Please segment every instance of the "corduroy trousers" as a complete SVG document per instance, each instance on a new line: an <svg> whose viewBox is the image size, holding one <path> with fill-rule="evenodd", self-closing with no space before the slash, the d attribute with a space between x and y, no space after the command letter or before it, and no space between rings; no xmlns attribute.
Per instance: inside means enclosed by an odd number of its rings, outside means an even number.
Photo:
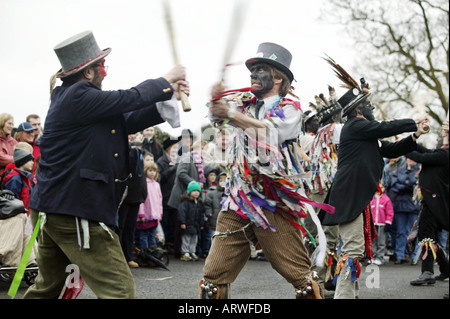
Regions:
<svg viewBox="0 0 450 319"><path fill-rule="evenodd" d="M78 234L75 217L66 215L54 214L47 214L47 218L38 237L38 247L37 260L39 271L34 283L24 295L24 299L55 299L59 297L65 285L68 276L67 267L71 265L78 267L81 276L99 299L118 299L135 298L135 283L133 277L124 257L119 241L118 235L111 230L107 231L97 222L89 222L90 249L85 249L80 247L77 240ZM31 209L32 224L35 225L39 214Z"/></svg>
<svg viewBox="0 0 450 319"><path fill-rule="evenodd" d="M211 248L204 267L204 279L218 285L232 284L250 257L251 251L250 240L255 246L259 244L272 267L291 284L297 289L305 286L310 275L311 262L303 242L303 237L301 231L287 221L298 222L295 217L288 214L283 215L263 209L269 222L277 230L264 229L255 225L248 219L244 219L231 210L221 212L218 217L216 230L216 234L221 233L232 232L222 239L220 235L214 237Z"/></svg>

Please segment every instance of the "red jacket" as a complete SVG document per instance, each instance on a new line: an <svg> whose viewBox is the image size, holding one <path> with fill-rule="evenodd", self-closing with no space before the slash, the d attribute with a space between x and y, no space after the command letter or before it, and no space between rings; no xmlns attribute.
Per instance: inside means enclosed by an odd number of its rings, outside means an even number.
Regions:
<svg viewBox="0 0 450 319"><path fill-rule="evenodd" d="M20 170L15 167L14 166L4 178L3 182L5 189L10 190L15 193L18 198L23 201L25 207L28 211L28 207L30 199L31 181L30 177L26 175L26 173Z"/></svg>

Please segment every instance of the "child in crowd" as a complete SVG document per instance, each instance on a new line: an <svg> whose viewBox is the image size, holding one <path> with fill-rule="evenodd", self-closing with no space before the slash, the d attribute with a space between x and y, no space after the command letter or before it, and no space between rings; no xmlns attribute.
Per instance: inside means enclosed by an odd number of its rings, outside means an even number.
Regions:
<svg viewBox="0 0 450 319"><path fill-rule="evenodd" d="M393 205L390 199L386 194L382 185L378 184L377 190L370 204L372 212L373 217L373 221L377 231L378 236L373 240L373 247L374 255L372 261L375 265L382 265L384 261L384 257L386 249L386 238L385 225L391 225L394 217L394 212Z"/></svg>
<svg viewBox="0 0 450 319"><path fill-rule="evenodd" d="M217 173L217 169L214 168L210 166L205 166L204 170L206 181L204 188L204 192L208 192L208 190L213 189L215 189L216 185Z"/></svg>
<svg viewBox="0 0 450 319"><path fill-rule="evenodd" d="M187 191L187 196L182 196L178 210L179 212L178 217L181 230L181 250L182 254L181 259L183 261L199 260L199 259L195 252L198 239L199 231L203 229L205 212L201 196L201 187L197 182L193 181L188 184Z"/></svg>
<svg viewBox="0 0 450 319"><path fill-rule="evenodd" d="M144 166L144 171L146 175L147 191L147 197L145 202L141 203L139 209L136 230L136 247L142 250L149 248L152 250L156 248L157 245L155 235L157 227L163 215L162 195L159 183L157 181L159 173L157 165L155 163L151 163Z"/></svg>
<svg viewBox="0 0 450 319"><path fill-rule="evenodd" d="M31 225L28 217L24 214L19 214L7 219L0 220L0 263L12 267L17 267L27 246L31 236ZM14 163L9 164L2 175L2 181L4 188L13 192L17 198L23 201L24 205L27 210L29 205L31 186L31 173L34 162L34 158L32 154L32 148L28 143L20 142L14 148L13 155ZM28 268L37 266L35 260L37 245L36 242L27 264Z"/></svg>
<svg viewBox="0 0 450 319"><path fill-rule="evenodd" d="M204 173L206 180L202 190L202 199L204 203L206 198L210 192L216 190L217 171L218 170L211 166L204 166ZM196 249L196 255L205 259L209 251L210 241L209 235L206 232L206 227L199 231L198 237L198 241ZM205 222L207 221L207 217L205 216Z"/></svg>
<svg viewBox="0 0 450 319"><path fill-rule="evenodd" d="M148 165L152 163L155 163L154 159L154 155L151 153L147 151L144 151L144 166Z"/></svg>
<svg viewBox="0 0 450 319"><path fill-rule="evenodd" d="M216 228L216 224L218 215L222 208L221 202L225 197L225 187L227 178L227 174L225 172L221 172L217 178L217 184L216 188L208 192L206 195L205 203L204 203L206 219L205 228L205 236L206 242L204 248L204 256L201 256L206 258L207 255L211 246L212 238L215 232Z"/></svg>
<svg viewBox="0 0 450 319"><path fill-rule="evenodd" d="M31 173L34 163L34 158L32 153L21 147L16 145L14 148L13 159L14 157L14 166L9 166L8 165L9 169L5 170L5 174L2 181L5 189L12 191L18 199L22 200L26 209L28 210L31 188Z"/></svg>

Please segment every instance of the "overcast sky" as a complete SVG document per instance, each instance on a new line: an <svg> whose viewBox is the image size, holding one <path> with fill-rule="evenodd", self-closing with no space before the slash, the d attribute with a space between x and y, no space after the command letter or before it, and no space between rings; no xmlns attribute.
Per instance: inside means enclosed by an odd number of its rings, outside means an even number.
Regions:
<svg viewBox="0 0 450 319"><path fill-rule="evenodd" d="M112 51L105 63L109 67L108 74L103 83L103 90L127 89L149 78L156 78L164 74L174 65L161 0L6 0L1 0L0 5L0 91L0 113L6 112L13 115L16 127L31 113L38 113L44 121L48 109L50 76L58 71L60 64L53 49L56 44L82 31L92 30L101 49L111 47ZM338 27L326 23L320 16L320 7L324 2L320 0L250 0L241 32L231 60L240 64L227 69L226 85L231 89L249 86L249 74L243 62L256 54L257 47L262 42L275 42L287 48L293 55L291 69L295 77L294 88L305 110L316 94L327 91L327 84L334 85L338 90L338 96L345 93L338 88L339 82L323 58L326 53L350 71L355 52L348 44L345 36ZM181 112L182 127L174 130L167 124L160 125L161 130L178 135L183 127L199 133L201 125L208 124L206 104L212 84L219 80L232 17L234 0L170 0L180 62L187 67L187 78L191 86L190 102L193 109L188 113Z"/></svg>

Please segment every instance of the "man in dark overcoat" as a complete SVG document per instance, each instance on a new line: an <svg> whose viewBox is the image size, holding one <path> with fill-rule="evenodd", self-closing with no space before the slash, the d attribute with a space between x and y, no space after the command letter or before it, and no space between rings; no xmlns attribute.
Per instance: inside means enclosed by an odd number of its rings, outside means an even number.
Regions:
<svg viewBox="0 0 450 319"><path fill-rule="evenodd" d="M171 252L176 249L175 245L175 241L179 239L178 231L175 227L177 220L177 209L169 206L168 203L175 181L177 168L177 151L178 149L177 144L181 139L181 135L179 138L169 137L163 141L163 145L164 153L157 161L160 179L160 185L163 198L163 216L161 222L165 237L165 244L168 250Z"/></svg>
<svg viewBox="0 0 450 319"><path fill-rule="evenodd" d="M60 78L64 83L54 89L51 96L51 103L45 123L45 131L41 139L41 160L37 175L37 183L32 192L30 204L33 224L41 217L41 225L38 249L39 273L34 284L27 291L24 298L58 298L64 286L69 271L74 279L74 272L79 270L80 275L99 298L135 298L135 287L133 277L126 262L117 236L108 226L115 225L119 204L123 198L126 181L130 177L128 153L128 135L165 121L177 125L170 118L180 119L174 94L178 87L189 94L189 86L185 80L185 68L179 65L170 70L166 75L157 79L147 80L128 90L102 91L101 85L106 73L105 58L112 49L100 50L92 33L88 31L76 35L58 44L54 49L63 67L52 79ZM76 283L69 281L67 287Z"/></svg>
<svg viewBox="0 0 450 319"><path fill-rule="evenodd" d="M419 145L416 151L406 154L407 157L421 164L422 166L419 176L419 186L422 194L421 207L418 224L418 236L419 246L422 247L422 254L423 258L421 268L421 275L416 279L409 282L413 285L422 285L432 284L437 280L444 280L449 277L449 263L445 248L440 246L438 240L438 233L443 230L449 232L449 159L448 136L448 120L443 126L443 137L444 142L439 142L436 149L432 150ZM440 273L438 276L434 276L434 262L438 262Z"/></svg>
<svg viewBox="0 0 450 319"><path fill-rule="evenodd" d="M341 132L338 154L338 168L331 188L325 202L335 207L334 214L322 214L322 225L339 225L339 231L343 244L335 278L336 289L335 294L335 299L348 298L355 299L358 295L358 280L360 269L359 260L366 250L370 259L371 236L375 235L371 230L371 215L368 206L376 191L378 183L382 175L384 164L383 157L396 157L416 149L416 139L425 132L422 127L427 120L425 116L417 120L407 119L379 122L375 120L372 112L373 108L368 98L370 94L363 78L361 87L349 89L338 101L343 108L342 115L347 118ZM380 139L400 134L405 132L415 132L414 134L394 143Z"/></svg>

